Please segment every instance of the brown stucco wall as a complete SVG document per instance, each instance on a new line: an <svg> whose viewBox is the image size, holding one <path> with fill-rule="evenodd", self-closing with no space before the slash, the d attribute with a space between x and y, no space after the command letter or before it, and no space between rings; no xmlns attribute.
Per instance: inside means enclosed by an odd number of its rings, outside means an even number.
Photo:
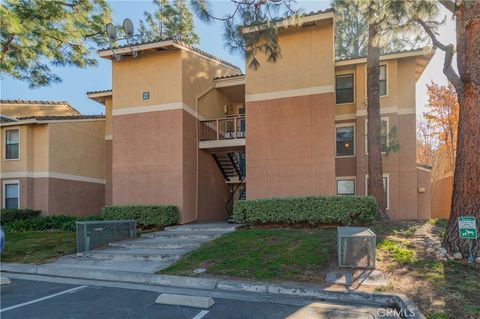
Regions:
<svg viewBox="0 0 480 319"><path fill-rule="evenodd" d="M112 203L112 140L105 140L105 205L111 205Z"/></svg>
<svg viewBox="0 0 480 319"><path fill-rule="evenodd" d="M105 201L104 195L105 189L105 185L100 183L92 183L52 178L48 178L49 190L49 200L48 215L74 215L78 216L95 215L100 213Z"/></svg>
<svg viewBox="0 0 480 319"><path fill-rule="evenodd" d="M401 148L396 152L381 156L383 159L383 173L388 174L389 182L389 205L388 214L391 219L415 219L419 218L417 207L417 181L415 139L415 114L409 114L399 115L395 113L382 114L382 117L387 117L389 121L389 130L396 126L397 130L397 138ZM366 116L357 117L356 133L357 149L357 194L363 195L366 194L365 176L368 174L368 157L365 151L365 122Z"/></svg>
<svg viewBox="0 0 480 319"><path fill-rule="evenodd" d="M171 110L167 111L143 113L117 116L113 118L112 178L112 200L114 205L129 204L174 204L182 211L183 207L183 176L182 171L183 149L182 145L183 141L182 125L183 121L182 110Z"/></svg>
<svg viewBox="0 0 480 319"><path fill-rule="evenodd" d="M334 120L333 94L322 94L253 102L247 102L246 111L246 129L248 133L246 139L246 162L248 181L248 199L297 195L335 194Z"/></svg>
<svg viewBox="0 0 480 319"><path fill-rule="evenodd" d="M74 181L54 178L43 177L39 178L24 177L20 178L16 178L0 179L3 186L3 181L18 180L20 184L20 208L27 208L41 210L44 215L71 215L82 216L99 214L101 209L104 205L104 184ZM3 203L3 192L0 193L0 202Z"/></svg>

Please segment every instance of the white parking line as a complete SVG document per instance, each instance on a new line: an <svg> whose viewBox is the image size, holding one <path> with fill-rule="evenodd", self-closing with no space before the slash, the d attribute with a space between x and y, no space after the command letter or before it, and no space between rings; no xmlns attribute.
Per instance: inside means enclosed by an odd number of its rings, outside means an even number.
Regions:
<svg viewBox="0 0 480 319"><path fill-rule="evenodd" d="M204 317L205 315L209 313L209 311L203 310L201 311L194 317L191 319L200 319Z"/></svg>
<svg viewBox="0 0 480 319"><path fill-rule="evenodd" d="M0 313L4 312L18 308L35 303L52 298L61 295L69 293L72 293L84 288L89 287L85 285L74 288L70 289L54 294L50 295L37 299L23 303L5 308L4 309L0 309Z"/></svg>

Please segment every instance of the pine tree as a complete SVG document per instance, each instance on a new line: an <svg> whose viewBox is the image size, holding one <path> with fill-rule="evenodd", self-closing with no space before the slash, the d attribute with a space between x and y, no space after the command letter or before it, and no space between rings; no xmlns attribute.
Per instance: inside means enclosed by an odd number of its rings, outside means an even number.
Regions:
<svg viewBox="0 0 480 319"><path fill-rule="evenodd" d="M74 66L82 68L98 64L95 58L95 46L106 43L104 35L105 24L110 21L110 8L105 0L78 1L28 0L19 1L15 0L4 0L0 6L0 16L1 20L0 37L1 46L0 61L0 72L19 80L26 81L32 87L46 86L52 83L61 81L60 77L50 69L49 63L58 66Z"/></svg>
<svg viewBox="0 0 480 319"><path fill-rule="evenodd" d="M450 252L460 252L465 256L469 254L468 241L460 238L458 227L458 216L473 216L480 220L480 148L478 144L480 136L480 0L461 1L443 0L417 0L412 2L409 8L409 17L425 30L430 37L434 46L445 52L443 72L456 91L459 107L459 113L453 190L451 211L443 242L444 247ZM456 45L442 43L437 37L434 27L439 22L418 15L419 7L431 8L439 3L455 18L456 28ZM473 251L480 251L479 242L473 240ZM458 73L452 66L455 54Z"/></svg>
<svg viewBox="0 0 480 319"><path fill-rule="evenodd" d="M141 39L144 41L152 41L168 39L175 39L191 45L199 43L199 39L194 30L193 16L189 10L185 0L175 0L171 2L167 0L153 0L157 10L153 13L144 11L145 21L140 21L140 28L139 28Z"/></svg>

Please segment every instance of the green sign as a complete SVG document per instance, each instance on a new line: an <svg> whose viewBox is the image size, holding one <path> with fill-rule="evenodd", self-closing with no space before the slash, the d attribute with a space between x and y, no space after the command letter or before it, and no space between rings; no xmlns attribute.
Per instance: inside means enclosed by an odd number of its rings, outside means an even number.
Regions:
<svg viewBox="0 0 480 319"><path fill-rule="evenodd" d="M475 217L469 217L471 216L465 217L466 216L462 217L459 217L458 220L460 238L471 239L475 239L478 237Z"/></svg>

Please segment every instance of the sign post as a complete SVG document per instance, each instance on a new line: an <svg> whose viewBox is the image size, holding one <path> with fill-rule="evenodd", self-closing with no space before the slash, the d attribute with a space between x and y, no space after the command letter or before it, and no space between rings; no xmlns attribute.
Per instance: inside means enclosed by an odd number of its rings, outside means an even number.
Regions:
<svg viewBox="0 0 480 319"><path fill-rule="evenodd" d="M460 238L468 239L469 241L469 255L468 260L471 264L474 260L474 258L472 252L472 240L477 239L478 236L476 224L476 218L472 216L461 216L463 217L458 217L458 222Z"/></svg>

